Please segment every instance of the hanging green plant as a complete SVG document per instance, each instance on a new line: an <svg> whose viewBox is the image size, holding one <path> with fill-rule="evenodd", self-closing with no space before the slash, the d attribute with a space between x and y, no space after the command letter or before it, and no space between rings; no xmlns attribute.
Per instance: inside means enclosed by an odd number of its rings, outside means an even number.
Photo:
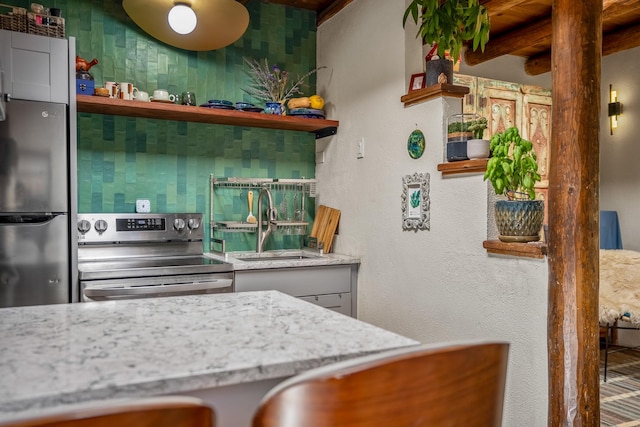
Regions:
<svg viewBox="0 0 640 427"><path fill-rule="evenodd" d="M479 0L412 0L404 13L403 24L404 26L410 14L414 22L419 25L418 35L422 38L423 42L433 46L437 45L437 53L440 58L445 58L445 52L448 50L455 63L465 42L472 42L472 47L474 51L479 47L483 51L489 39L490 23L488 12L485 6L479 4Z"/></svg>

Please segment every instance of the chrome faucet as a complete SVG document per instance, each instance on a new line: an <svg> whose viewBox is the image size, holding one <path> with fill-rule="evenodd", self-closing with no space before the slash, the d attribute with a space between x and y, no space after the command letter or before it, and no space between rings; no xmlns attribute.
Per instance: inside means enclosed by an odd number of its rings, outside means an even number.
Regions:
<svg viewBox="0 0 640 427"><path fill-rule="evenodd" d="M270 234L276 229L276 224L272 221L275 221L277 217L277 213L274 207L272 195L268 188L264 187L260 190L258 198L257 233L257 238L256 253L262 253L265 241ZM263 231L263 219L262 202L264 194L266 194L268 199L267 220L267 229Z"/></svg>

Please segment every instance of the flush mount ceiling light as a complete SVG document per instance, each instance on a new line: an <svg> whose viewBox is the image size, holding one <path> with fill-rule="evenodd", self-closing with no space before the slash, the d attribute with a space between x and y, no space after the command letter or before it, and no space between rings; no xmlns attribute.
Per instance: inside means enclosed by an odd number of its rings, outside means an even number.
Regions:
<svg viewBox="0 0 640 427"><path fill-rule="evenodd" d="M172 46L188 50L201 51L215 50L232 44L242 36L248 27L249 19L248 11L242 4L235 0L192 0L186 1L164 0L122 0L123 7L127 14L140 28L153 37Z"/></svg>
<svg viewBox="0 0 640 427"><path fill-rule="evenodd" d="M197 22L196 14L190 6L182 3L178 3L169 11L168 18L169 25L177 34L189 34L195 29Z"/></svg>

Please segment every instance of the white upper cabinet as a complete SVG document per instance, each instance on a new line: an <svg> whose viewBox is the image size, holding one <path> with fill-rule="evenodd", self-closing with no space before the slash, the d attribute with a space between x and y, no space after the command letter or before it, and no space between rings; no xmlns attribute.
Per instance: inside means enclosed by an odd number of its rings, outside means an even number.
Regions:
<svg viewBox="0 0 640 427"><path fill-rule="evenodd" d="M13 99L20 99L69 104L69 70L68 41L64 39L53 38L4 30L0 30L0 65L3 71L4 78L3 82L4 93L9 95Z"/></svg>

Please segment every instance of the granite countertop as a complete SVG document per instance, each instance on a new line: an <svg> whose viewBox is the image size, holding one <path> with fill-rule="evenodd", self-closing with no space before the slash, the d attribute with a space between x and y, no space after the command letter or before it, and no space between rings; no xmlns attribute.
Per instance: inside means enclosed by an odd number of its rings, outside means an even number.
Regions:
<svg viewBox="0 0 640 427"><path fill-rule="evenodd" d="M289 376L336 361L385 350L419 344L418 342L275 291L253 292L67 304L0 309L0 420L35 412L39 409L92 400L168 394Z"/></svg>
<svg viewBox="0 0 640 427"><path fill-rule="evenodd" d="M306 267L336 265L360 264L360 259L353 257L334 253L322 254L314 251L304 250L271 250L260 253L254 251L240 252L227 252L226 254L212 253L207 253L206 256L233 264L234 270L270 269L276 268Z"/></svg>

